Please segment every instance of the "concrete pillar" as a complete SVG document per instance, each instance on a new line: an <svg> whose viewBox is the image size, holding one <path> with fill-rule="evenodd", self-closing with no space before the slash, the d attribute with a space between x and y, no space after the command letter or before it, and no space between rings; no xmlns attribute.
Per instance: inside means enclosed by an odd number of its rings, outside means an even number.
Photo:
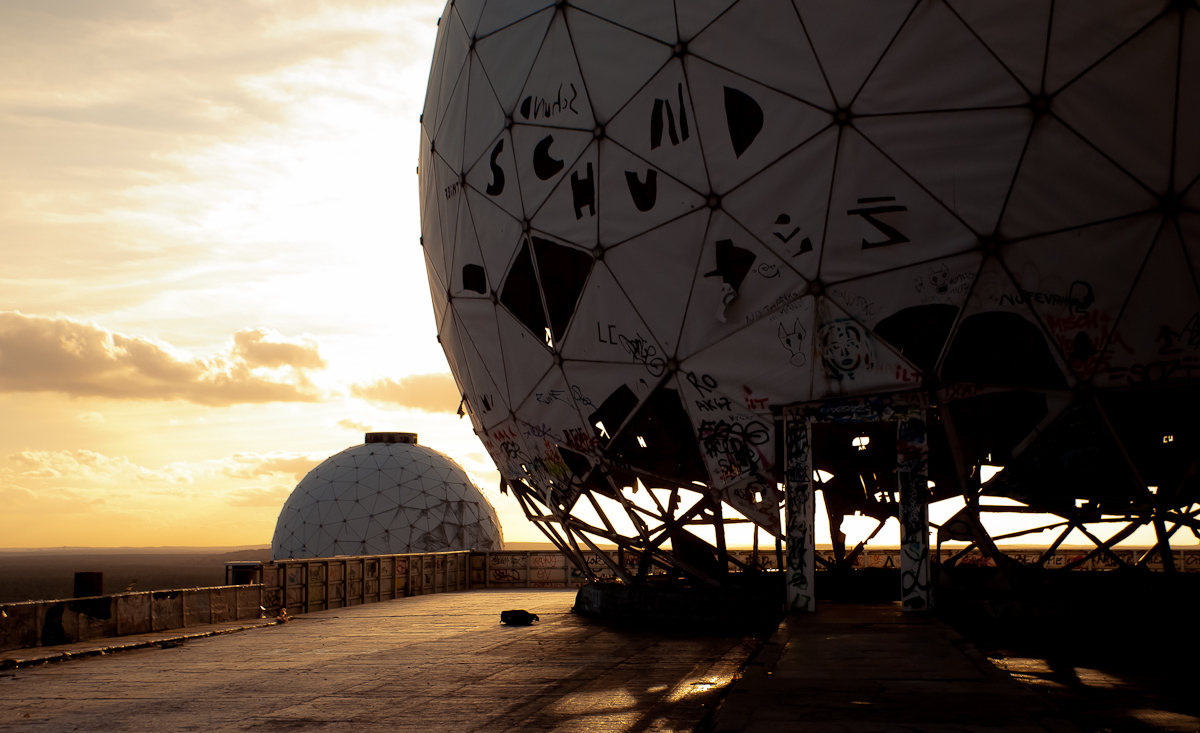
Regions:
<svg viewBox="0 0 1200 733"><path fill-rule="evenodd" d="M897 450L897 473L899 485L899 520L901 535L901 599L904 610L929 610L933 604L930 570L930 541L928 511L929 496L928 483L928 444L923 411L913 410L898 423Z"/></svg>
<svg viewBox="0 0 1200 733"><path fill-rule="evenodd" d="M793 612L811 612L816 610L815 597L815 550L814 527L815 504L810 457L810 426L802 415L785 417L785 429L779 438L787 441L784 448L785 466L787 560L786 576L788 609Z"/></svg>

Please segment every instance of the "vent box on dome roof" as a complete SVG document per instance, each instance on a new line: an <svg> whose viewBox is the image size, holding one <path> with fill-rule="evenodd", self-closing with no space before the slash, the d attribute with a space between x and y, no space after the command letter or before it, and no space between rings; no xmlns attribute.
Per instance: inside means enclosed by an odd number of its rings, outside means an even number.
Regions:
<svg viewBox="0 0 1200 733"><path fill-rule="evenodd" d="M365 443L369 444L376 443L385 443L392 444L396 443L417 444L418 440L418 434L414 433L396 432L371 432L365 434Z"/></svg>

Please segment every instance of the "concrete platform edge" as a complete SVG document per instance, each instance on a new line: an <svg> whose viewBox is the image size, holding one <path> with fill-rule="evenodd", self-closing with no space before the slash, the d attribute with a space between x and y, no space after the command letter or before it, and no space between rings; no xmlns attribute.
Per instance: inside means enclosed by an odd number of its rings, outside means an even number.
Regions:
<svg viewBox="0 0 1200 733"><path fill-rule="evenodd" d="M228 624L214 625L219 627L182 633L180 629L128 637L111 637L57 647L38 647L22 650L10 650L10 652L32 652L28 657L5 656L0 659L0 670L8 670L126 651L146 648L165 643L178 643L190 640L233 633L276 625L275 619L263 619L256 621L241 621Z"/></svg>

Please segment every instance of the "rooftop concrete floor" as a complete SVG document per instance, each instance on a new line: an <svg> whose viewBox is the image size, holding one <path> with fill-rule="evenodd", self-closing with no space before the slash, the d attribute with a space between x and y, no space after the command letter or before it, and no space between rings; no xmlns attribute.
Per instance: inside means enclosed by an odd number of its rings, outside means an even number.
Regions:
<svg viewBox="0 0 1200 733"><path fill-rule="evenodd" d="M951 628L926 614L902 612L898 603L880 605L821 603L817 613L787 618L755 658L721 706L713 728L718 733L856 733L860 731L917 731L944 733L952 731L1061 732L1077 730L1053 705L991 664Z"/></svg>
<svg viewBox="0 0 1200 733"><path fill-rule="evenodd" d="M690 731L706 716L757 644L750 638L619 629L570 614L575 591L533 590L438 594L309 614L285 624L192 640L170 648L151 647L0 672L0 731L388 731ZM540 615L540 623L524 628L499 625L500 611L519 607Z"/></svg>
<svg viewBox="0 0 1200 733"><path fill-rule="evenodd" d="M924 614L904 614L896 604L858 605L823 604L818 614L788 618L758 652L755 639L617 627L571 615L574 591L522 590L440 594L309 614L288 623L166 645L0 671L0 731L543 731L686 731L762 733L825 731L1076 731L1053 704L994 666L950 628ZM542 616L531 628L499 625L500 610L522 607ZM168 632L155 637L109 640L127 647L168 638ZM1152 729L1185 730L1176 719Z"/></svg>

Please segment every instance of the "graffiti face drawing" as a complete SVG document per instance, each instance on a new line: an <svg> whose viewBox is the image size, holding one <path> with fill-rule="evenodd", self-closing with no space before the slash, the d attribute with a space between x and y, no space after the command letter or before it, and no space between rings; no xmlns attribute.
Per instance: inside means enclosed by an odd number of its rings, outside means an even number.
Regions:
<svg viewBox="0 0 1200 733"><path fill-rule="evenodd" d="M778 330L780 343L791 352L790 363L795 366L803 366L806 361L803 351L803 341L806 334L800 323L800 319L796 319L790 331L781 323Z"/></svg>
<svg viewBox="0 0 1200 733"><path fill-rule="evenodd" d="M929 280L930 284L939 295L944 294L948 291L950 279L950 274L948 268L944 263L930 268Z"/></svg>
<svg viewBox="0 0 1200 733"><path fill-rule="evenodd" d="M859 325L848 319L840 319L823 325L818 335L818 345L823 365L829 376L840 382L844 377L853 380L858 370L872 367L872 348L867 336Z"/></svg>

